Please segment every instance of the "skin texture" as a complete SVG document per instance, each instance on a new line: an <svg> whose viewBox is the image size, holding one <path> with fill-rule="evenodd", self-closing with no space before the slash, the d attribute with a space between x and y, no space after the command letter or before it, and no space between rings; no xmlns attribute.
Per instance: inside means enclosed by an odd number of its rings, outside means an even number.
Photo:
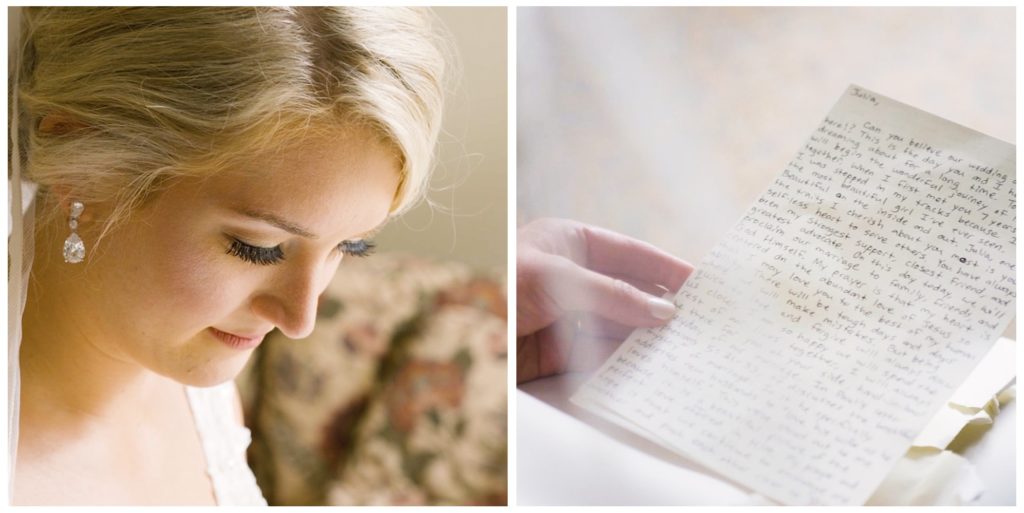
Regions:
<svg viewBox="0 0 1024 513"><path fill-rule="evenodd" d="M520 227L517 235L517 382L521 383L538 378L568 371L589 371L601 365L635 327L647 327L665 324L674 313L674 306L662 303L661 309L652 309L651 301L657 302L664 293L677 291L693 271L692 265L643 242L606 230L567 219L538 219Z"/></svg>
<svg viewBox="0 0 1024 513"><path fill-rule="evenodd" d="M181 179L170 184L103 240L98 248L92 244L111 205L87 205L78 230L88 247L85 263L66 265L61 258L62 239L69 233L66 224L44 227L37 239L34 271L24 321L21 434L15 488L15 503L116 504L212 504L213 498L183 385L210 386L232 379L243 367L253 350L230 347L211 334L209 327L242 336L259 336L277 327L289 338L303 338L313 330L317 298L332 278L343 256L337 244L361 239L386 221L399 182L398 161L393 152L369 132L354 128L328 138L311 139L272 154L255 156L240 167L224 170L205 180ZM252 246L281 247L284 260L274 265L257 265L228 253L233 236ZM267 212L306 230L312 238L294 234L244 213Z"/></svg>

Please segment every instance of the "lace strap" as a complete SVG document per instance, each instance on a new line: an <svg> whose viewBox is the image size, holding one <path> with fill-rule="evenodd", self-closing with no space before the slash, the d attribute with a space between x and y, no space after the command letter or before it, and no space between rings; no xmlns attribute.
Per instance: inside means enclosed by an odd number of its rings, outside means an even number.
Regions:
<svg viewBox="0 0 1024 513"><path fill-rule="evenodd" d="M207 469L218 505L244 505L263 506L267 504L246 461L246 451L251 441L251 432L245 427L238 425L235 413L235 384L230 381L220 385L208 388L185 387L207 462Z"/></svg>

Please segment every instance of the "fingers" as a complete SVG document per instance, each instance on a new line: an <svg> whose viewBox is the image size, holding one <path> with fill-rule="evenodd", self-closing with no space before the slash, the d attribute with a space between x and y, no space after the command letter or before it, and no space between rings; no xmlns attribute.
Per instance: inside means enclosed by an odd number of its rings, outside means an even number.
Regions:
<svg viewBox="0 0 1024 513"><path fill-rule="evenodd" d="M517 244L519 249L528 248L565 257L583 266L604 274L625 276L632 281L643 281L661 285L673 292L677 291L693 270L692 265L649 244L618 233L569 219L542 218L531 221L517 231Z"/></svg>
<svg viewBox="0 0 1024 513"><path fill-rule="evenodd" d="M595 315L583 314L579 314L578 318L580 322L579 327L579 331L582 335L593 338L612 339L620 341L624 341L637 328L603 318Z"/></svg>
<svg viewBox="0 0 1024 513"><path fill-rule="evenodd" d="M692 265L665 252L650 244L601 228L583 225L580 231L585 240L587 267L604 274L618 274L642 281L663 285L673 292L677 291L693 271Z"/></svg>
<svg viewBox="0 0 1024 513"><path fill-rule="evenodd" d="M610 277L578 266L563 258L558 271L549 275L551 279L543 285L560 309L564 311L579 311L592 312L616 322L631 326L655 326L663 324L675 315L676 311L675 305L668 301L646 293L623 280Z"/></svg>
<svg viewBox="0 0 1024 513"><path fill-rule="evenodd" d="M574 221L559 219L541 219L520 228L517 255L517 336L526 336L551 324L569 312L592 312L624 326L635 327L658 326L675 315L673 303L660 299L667 291L676 292L693 270L692 266L650 245L622 235ZM625 335L626 328L612 332L617 337Z"/></svg>
<svg viewBox="0 0 1024 513"><path fill-rule="evenodd" d="M521 382L569 370L592 370L604 362L636 327L649 327L662 325L676 314L675 304L660 298L667 292L676 292L694 270L692 265L648 244L620 234L574 221L561 219L540 219L520 228L517 235L517 381Z"/></svg>
<svg viewBox="0 0 1024 513"><path fill-rule="evenodd" d="M664 297L666 293L671 293L674 295L678 289L673 289L663 284L657 283L653 283L637 279L631 276L621 274L611 273L607 276L625 281L637 288L651 295L660 297Z"/></svg>
<svg viewBox="0 0 1024 513"><path fill-rule="evenodd" d="M588 338L582 337L576 340L572 357L568 363L568 372L592 372L596 370L610 358L622 343L622 340L593 337Z"/></svg>
<svg viewBox="0 0 1024 513"><path fill-rule="evenodd" d="M517 383L521 383L535 379L564 372L568 367L573 342L575 335L569 323L561 321L525 336L517 337Z"/></svg>
<svg viewBox="0 0 1024 513"><path fill-rule="evenodd" d="M538 339L540 332L535 332L528 335L517 337L517 345L516 358L517 368L516 372L517 384L526 382L548 375L541 372L540 363L540 351L544 348Z"/></svg>
<svg viewBox="0 0 1024 513"><path fill-rule="evenodd" d="M549 325L566 313L550 292L552 282L557 280L566 264L563 258L538 251L521 249L517 254L516 287L517 294L516 321L517 337L529 335Z"/></svg>
<svg viewBox="0 0 1024 513"><path fill-rule="evenodd" d="M544 329L526 336L517 338L517 384L535 379L568 371L577 372L589 372L596 369L607 360L626 338L601 336L602 331L592 332L587 330L595 328L581 317L578 324L575 315L561 320Z"/></svg>

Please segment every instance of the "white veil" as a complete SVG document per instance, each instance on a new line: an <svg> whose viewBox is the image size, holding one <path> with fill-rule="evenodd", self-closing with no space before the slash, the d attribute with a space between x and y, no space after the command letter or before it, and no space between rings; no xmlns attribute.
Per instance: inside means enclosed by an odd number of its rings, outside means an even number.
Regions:
<svg viewBox="0 0 1024 513"><path fill-rule="evenodd" d="M35 185L22 178L21 125L17 90L22 57L20 8L8 8L8 56L10 84L9 119L9 198L8 283L8 388L9 492L12 499L18 438L20 403L20 373L19 354L22 332L22 315L24 311L34 250Z"/></svg>

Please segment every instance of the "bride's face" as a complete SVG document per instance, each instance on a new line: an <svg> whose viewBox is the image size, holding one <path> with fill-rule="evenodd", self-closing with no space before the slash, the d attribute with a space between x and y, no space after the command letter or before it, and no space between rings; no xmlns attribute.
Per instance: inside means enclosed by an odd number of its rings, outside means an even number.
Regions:
<svg viewBox="0 0 1024 513"><path fill-rule="evenodd" d="M173 184L142 207L131 219L104 240L102 248L87 265L96 336L110 356L139 364L183 383L198 386L212 385L235 377L265 334L277 327L289 338L305 338L313 328L318 297L334 275L343 257L365 251L365 240L386 220L399 182L398 161L394 153L367 132L349 131L338 139L310 141L274 155L255 157L244 165L203 180L186 179Z"/></svg>

